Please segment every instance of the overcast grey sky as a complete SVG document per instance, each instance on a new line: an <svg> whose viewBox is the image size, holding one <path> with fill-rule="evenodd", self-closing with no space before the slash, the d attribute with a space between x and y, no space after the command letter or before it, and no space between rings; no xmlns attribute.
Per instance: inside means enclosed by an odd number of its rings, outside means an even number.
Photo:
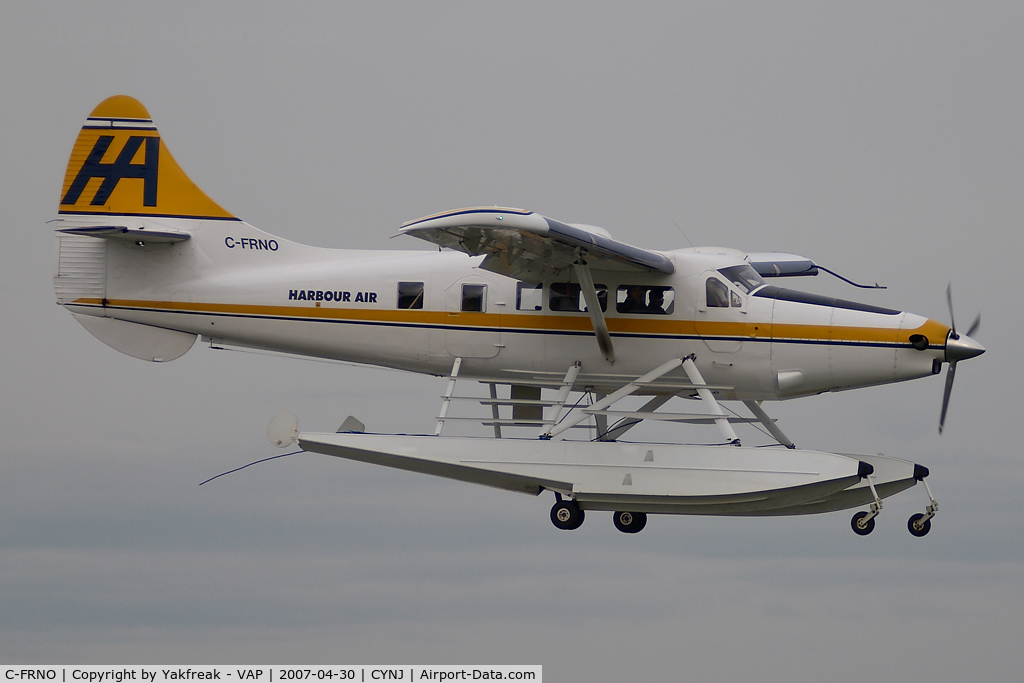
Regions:
<svg viewBox="0 0 1024 683"><path fill-rule="evenodd" d="M1024 198L1024 6L1018 3L356 3L96 3L7 3L0 12L0 197L6 217L0 276L0 387L0 659L4 662L541 663L549 680L833 680L1010 680L1020 676L1024 619L1024 469L1020 457L1021 221ZM849 530L849 514L754 520L654 517L639 537L621 535L598 513L574 533L558 532L548 521L549 496L538 499L313 455L294 455L197 487L213 474L277 453L265 440L265 426L280 408L289 407L308 429L333 429L351 412L377 431L430 431L444 381L390 372L195 348L173 364L149 365L106 348L53 303L51 219L72 143L86 115L104 98L121 92L145 103L182 168L216 201L261 229L301 242L341 248L421 248L391 237L404 220L465 205L521 206L566 221L601 225L622 241L663 249L695 244L798 252L854 278L889 285L883 292L858 292L820 277L807 288L946 319L944 290L952 280L961 326L983 309L985 356L960 366L945 436L936 435L942 378L768 406L801 446L848 452L881 452L925 463L941 507L930 537L911 538L905 519L926 502L920 487L887 502L874 534L860 539Z"/></svg>

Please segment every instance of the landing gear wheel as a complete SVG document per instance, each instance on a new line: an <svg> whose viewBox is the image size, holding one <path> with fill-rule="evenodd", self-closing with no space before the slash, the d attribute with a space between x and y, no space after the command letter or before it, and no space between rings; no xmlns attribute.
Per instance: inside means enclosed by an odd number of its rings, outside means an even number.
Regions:
<svg viewBox="0 0 1024 683"><path fill-rule="evenodd" d="M559 501L552 507L550 515L552 523L559 529L572 530L579 528L584 521L585 517L584 511L579 508L575 501Z"/></svg>
<svg viewBox="0 0 1024 683"><path fill-rule="evenodd" d="M855 514L851 521L851 527L856 534L863 536L870 534L873 530L875 525L875 522L873 517L868 518L870 513L866 511L862 511Z"/></svg>
<svg viewBox="0 0 1024 683"><path fill-rule="evenodd" d="M615 512L613 515L613 522L616 528L621 532L629 534L634 534L640 532L645 526L647 521L647 517L646 513L640 512Z"/></svg>
<svg viewBox="0 0 1024 683"><path fill-rule="evenodd" d="M931 526L930 519L924 519L925 515L921 513L918 513L911 516L908 521L908 529L911 534L916 537L923 537L929 533Z"/></svg>

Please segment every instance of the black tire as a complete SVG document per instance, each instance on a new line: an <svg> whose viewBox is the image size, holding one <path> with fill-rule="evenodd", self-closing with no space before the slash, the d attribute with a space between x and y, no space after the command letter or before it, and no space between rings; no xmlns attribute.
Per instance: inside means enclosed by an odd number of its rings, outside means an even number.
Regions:
<svg viewBox="0 0 1024 683"><path fill-rule="evenodd" d="M908 521L908 529L911 534L916 537L923 537L929 533L931 526L930 519L919 522L924 518L924 514L918 513L911 516Z"/></svg>
<svg viewBox="0 0 1024 683"><path fill-rule="evenodd" d="M640 532L645 526L647 521L647 517L646 513L640 512L613 512L613 522L616 528L621 532L629 534L634 534Z"/></svg>
<svg viewBox="0 0 1024 683"><path fill-rule="evenodd" d="M869 534L873 531L875 525L875 521L873 517L867 520L867 522L862 525L861 523L863 519L869 515L870 513L866 511L862 511L855 514L851 521L851 526L854 532L861 536L865 536Z"/></svg>
<svg viewBox="0 0 1024 683"><path fill-rule="evenodd" d="M584 511L580 509L574 501L559 501L552 507L550 515L552 523L559 529L568 530L573 530L579 528L584 521L585 517Z"/></svg>

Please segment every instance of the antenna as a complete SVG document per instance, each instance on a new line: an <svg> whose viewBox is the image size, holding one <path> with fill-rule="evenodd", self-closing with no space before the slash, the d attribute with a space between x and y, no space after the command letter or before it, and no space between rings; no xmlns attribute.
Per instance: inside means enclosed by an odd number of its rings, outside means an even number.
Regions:
<svg viewBox="0 0 1024 683"><path fill-rule="evenodd" d="M695 248L695 246L682 229L676 220L672 217L672 222L689 244L691 248Z"/></svg>

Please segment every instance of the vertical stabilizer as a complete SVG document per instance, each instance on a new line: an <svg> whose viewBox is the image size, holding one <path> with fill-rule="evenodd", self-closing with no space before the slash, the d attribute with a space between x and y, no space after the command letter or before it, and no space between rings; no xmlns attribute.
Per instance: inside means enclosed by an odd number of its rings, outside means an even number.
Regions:
<svg viewBox="0 0 1024 683"><path fill-rule="evenodd" d="M62 188L59 209L59 214L138 216L238 220L207 196L184 172L170 154L148 112L137 99L118 94L101 102L88 117L79 134L70 157Z"/></svg>

